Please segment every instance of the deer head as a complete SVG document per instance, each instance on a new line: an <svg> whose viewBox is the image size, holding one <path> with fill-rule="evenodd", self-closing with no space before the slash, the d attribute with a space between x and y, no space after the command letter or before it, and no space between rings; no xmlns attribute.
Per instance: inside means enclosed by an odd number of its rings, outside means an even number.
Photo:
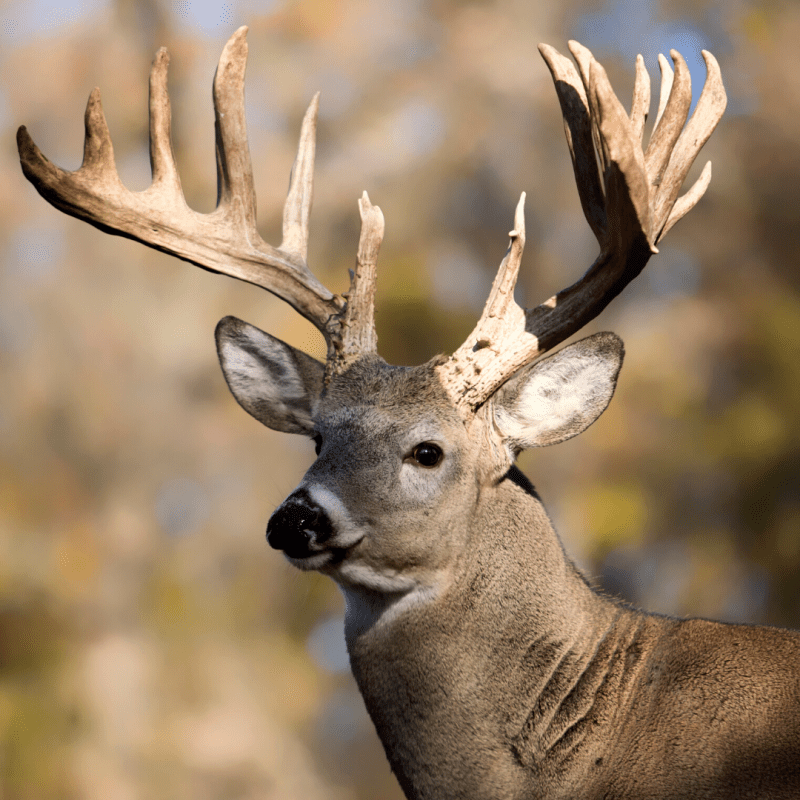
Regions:
<svg viewBox="0 0 800 800"><path fill-rule="evenodd" d="M717 62L704 51L708 77L692 117L689 70L673 50L674 74L664 58L658 118L646 148L641 144L650 98L649 79L639 56L631 113L625 113L602 68L585 47L569 43L578 67L546 44L539 47L556 84L583 212L598 241L600 254L580 280L528 310L512 298L525 244L524 193L517 205L508 247L478 324L457 352L416 367L391 367L378 356L373 311L377 257L384 230L383 214L364 193L359 202L362 226L349 292L338 296L320 284L306 265L318 100L315 96L304 118L283 216L283 243L275 248L260 238L244 117L245 28L240 28L223 49L213 86L219 205L209 214L195 213L184 200L171 146L166 50L157 53L150 77L150 142L153 182L144 192L132 193L120 183L97 89L88 100L83 165L69 173L48 162L22 127L17 136L23 171L42 196L62 211L208 269L258 285L283 299L318 328L328 345L325 364L233 316L220 321L216 334L220 363L231 391L246 411L270 428L313 438L318 458L268 522L268 542L301 569L326 572L342 586L347 602L347 635L353 669L393 767L409 797L617 796L723 796L690 791L659 795L662 747L656 741L646 781L628 795L601 788L593 795L582 791L587 774L603 762L613 739L621 754L647 748L636 735L619 738L625 719L614 715L630 706L630 688L648 668L651 685L662 679L646 660L679 652L668 623L628 612L592 593L566 558L532 486L512 464L523 448L556 444L581 432L599 417L612 397L623 356L622 342L612 333L596 334L542 358L593 319L640 273L665 233L698 202L711 180L710 163L690 190L678 197L690 167L723 113L726 99ZM688 724L694 717L669 708L640 724ZM765 640L761 660L797 646L772 642L768 633L737 635ZM697 655L696 632L679 641ZM709 686L720 672L713 664L703 678ZM714 634L723 651L729 639Z"/></svg>
<svg viewBox="0 0 800 800"><path fill-rule="evenodd" d="M524 192L517 206L510 243L477 326L457 352L414 369L390 367L378 357L373 308L377 257L384 231L384 217L365 192L359 201L362 229L349 292L340 296L323 287L306 265L319 96L314 97L304 117L283 218L283 242L276 248L263 241L256 228L256 206L244 111L246 28L240 28L225 45L213 83L219 204L209 215L195 212L185 203L171 145L166 49L158 51L150 74L150 146L153 182L145 192L129 192L119 180L98 90L92 91L85 115L86 133L83 164L74 172L63 171L43 157L23 126L17 134L23 172L49 203L108 232L129 237L203 267L258 285L282 298L319 329L327 344L326 364L235 318L226 318L217 327L218 354L228 385L241 406L271 429L314 437L319 457L297 490L271 520L269 540L301 568L320 568L349 583L351 573L380 575L384 561L400 585L408 579L402 562L421 563L414 532L432 514L444 530L457 525L445 509L468 508L464 500L482 482L500 480L523 448L555 443L579 433L596 419L610 400L622 358L622 343L610 333L591 337L538 364L534 361L593 319L642 270L662 236L698 201L710 182L710 162L690 191L678 199L679 190L696 155L717 124L727 102L715 59L704 51L709 76L694 114L686 125L691 98L689 71L682 57L673 51L674 75L663 57L659 118L645 151L641 141L650 100L649 78L639 57L631 115L624 112L601 65L578 42L569 43L578 67L547 45L539 47L556 83L583 211L600 245L600 256L579 281L532 309L521 309L512 298L525 242ZM392 533L373 529L390 511ZM432 562L447 561L441 539Z"/></svg>

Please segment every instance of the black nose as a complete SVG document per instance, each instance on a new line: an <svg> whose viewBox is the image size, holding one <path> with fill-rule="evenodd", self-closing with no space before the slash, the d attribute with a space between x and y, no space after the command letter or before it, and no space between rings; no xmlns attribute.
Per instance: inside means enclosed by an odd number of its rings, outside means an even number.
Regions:
<svg viewBox="0 0 800 800"><path fill-rule="evenodd" d="M304 558L320 551L320 547L333 533L332 523L324 510L314 502L305 489L301 489L291 495L274 513L268 522L267 531L267 541L271 547L282 551L292 558Z"/></svg>

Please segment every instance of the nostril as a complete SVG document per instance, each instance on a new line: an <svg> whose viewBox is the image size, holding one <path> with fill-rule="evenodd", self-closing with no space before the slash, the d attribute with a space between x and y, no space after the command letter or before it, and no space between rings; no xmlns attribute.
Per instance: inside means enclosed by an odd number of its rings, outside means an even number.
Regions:
<svg viewBox="0 0 800 800"><path fill-rule="evenodd" d="M331 534L331 524L323 509L315 506L311 506L305 502L285 502L270 518L267 528L267 541L272 548L281 550L293 557L301 557L309 555L313 544L325 541Z"/></svg>
<svg viewBox="0 0 800 800"><path fill-rule="evenodd" d="M283 550L291 541L301 537L308 541L309 537L305 532L305 517L297 506L291 506L281 508L273 514L268 523L267 530L267 538L269 545L275 549Z"/></svg>

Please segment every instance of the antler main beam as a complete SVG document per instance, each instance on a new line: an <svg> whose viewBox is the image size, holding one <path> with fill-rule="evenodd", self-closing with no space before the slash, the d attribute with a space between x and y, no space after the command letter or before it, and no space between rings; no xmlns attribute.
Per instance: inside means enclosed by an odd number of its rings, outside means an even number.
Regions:
<svg viewBox="0 0 800 800"><path fill-rule="evenodd" d="M481 319L463 345L438 368L441 380L456 403L465 410L475 410L518 369L561 342L592 320L639 274L667 231L698 202L711 180L710 161L693 187L678 200L678 192L694 160L726 109L726 96L717 62L710 53L703 51L708 76L693 116L686 125L692 96L689 70L680 54L672 50L675 74L661 57L662 89L658 120L645 153L642 149L642 136L650 100L650 84L642 59L638 57L631 115L627 115L612 89L605 71L586 48L574 41L569 45L578 67L547 44L539 48L553 76L564 119L565 130L583 211L600 245L600 256L579 281L533 309L523 309L512 299L524 245L524 193L517 207L509 250L500 267Z"/></svg>
<svg viewBox="0 0 800 800"><path fill-rule="evenodd" d="M256 204L244 109L244 79L247 54L246 27L241 27L226 43L213 82L219 205L209 215L193 211L185 201L171 143L171 112L167 86L169 57L164 47L157 52L150 75L150 150L153 184L143 192L132 192L123 186L116 169L113 148L97 88L91 93L86 110L84 156L80 169L70 173L51 163L36 146L24 126L19 129L17 139L23 172L45 199L60 210L110 233L126 236L207 269L263 287L283 299L318 328L327 339L330 367L340 368L350 361L355 346L376 348L371 302L372 292L362 276L355 303L348 303L319 282L306 264L310 209L312 204L318 95L314 97L303 119L299 144L283 216L283 240L279 248L269 245L259 236L256 225ZM373 266L368 272L374 284L374 264L384 231L381 211L362 198L363 241ZM368 321L362 297L368 297Z"/></svg>

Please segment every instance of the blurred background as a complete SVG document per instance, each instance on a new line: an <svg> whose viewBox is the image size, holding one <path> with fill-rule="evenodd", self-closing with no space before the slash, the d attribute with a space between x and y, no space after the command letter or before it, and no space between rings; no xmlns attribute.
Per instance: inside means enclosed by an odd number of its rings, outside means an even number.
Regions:
<svg viewBox="0 0 800 800"><path fill-rule="evenodd" d="M228 0L8 0L0 4L0 775L1 800L174 798L180 800L401 798L347 668L342 635L342 602L332 581L293 570L263 540L267 518L314 458L312 442L264 429L234 403L217 365L212 333L218 318L233 313L314 354L323 352L317 332L270 294L196 268L57 213L23 180L13 134L24 123L49 159L72 170L81 163L85 98L100 85L122 180L133 190L148 186L147 83L150 60L162 44L170 48L174 143L187 199L196 210L211 211L216 193L210 84L223 42L240 24L249 24L248 120L263 238L278 243L281 211L301 117L313 91L323 90L309 262L331 290L346 291L358 239L357 197L365 188L386 213L387 232L380 259L376 318L382 355L393 363L414 364L457 347L475 323L502 255L520 191L527 191L528 242L518 294L532 306L579 277L596 256L596 245L580 212L554 88L535 45L579 39L603 61L626 107L632 91L634 56L641 51L657 88L656 54L676 47L689 61L697 97L705 75L699 50L711 49L721 64L730 99L728 110L692 175L711 157L715 174L705 199L667 237L656 259L589 331L613 328L628 344L617 396L603 418L580 438L521 458L574 559L606 591L658 612L800 627L800 103L796 41L800 40L800 6L793 0L650 0L457 2L453 0Z"/></svg>

